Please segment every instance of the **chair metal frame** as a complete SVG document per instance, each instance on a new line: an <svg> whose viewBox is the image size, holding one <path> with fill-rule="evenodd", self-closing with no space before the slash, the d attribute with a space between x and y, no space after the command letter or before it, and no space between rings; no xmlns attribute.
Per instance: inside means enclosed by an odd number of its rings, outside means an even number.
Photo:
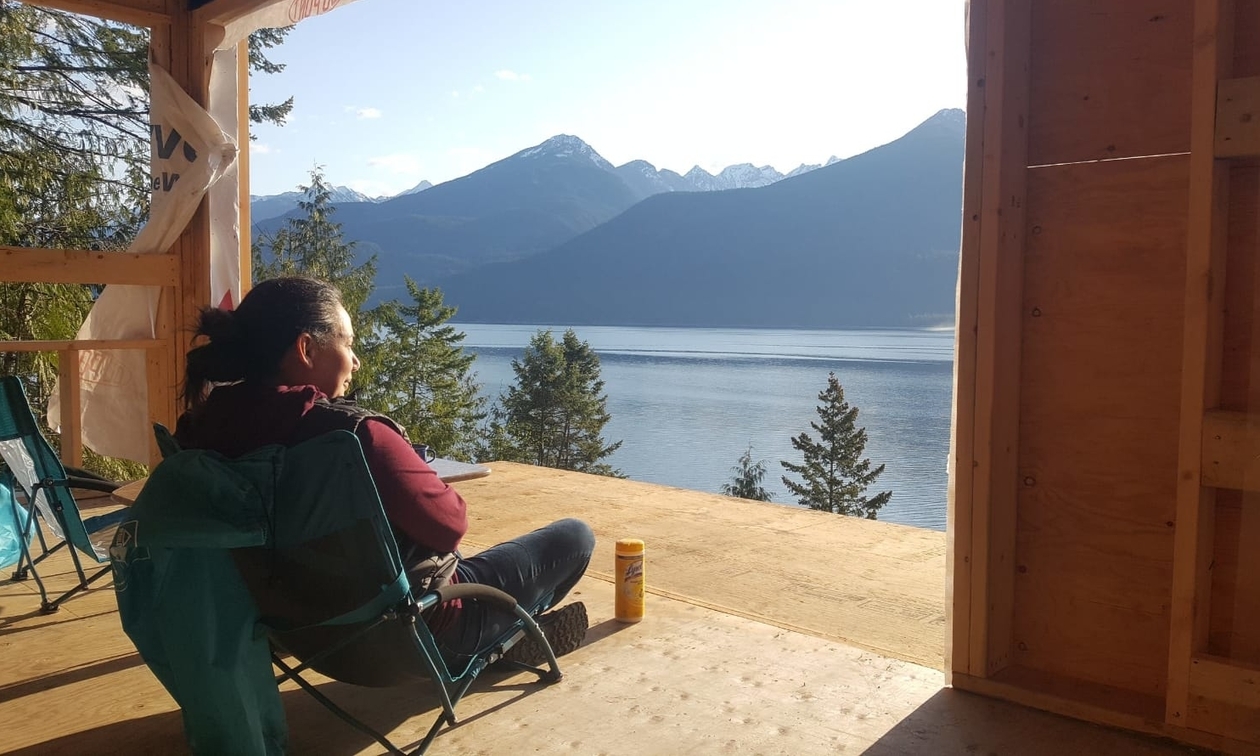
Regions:
<svg viewBox="0 0 1260 756"><path fill-rule="evenodd" d="M455 708L481 672L496 662L507 667L534 673L545 684L559 683L563 676L553 650L533 615L517 604L512 596L493 587L475 584L453 584L431 591L414 600L408 590L402 598L357 633L291 667L273 647L272 662L282 673L276 676L277 685L290 679L341 720L370 737L394 756L422 756L445 725L459 724ZM384 622L403 622L412 626L410 636L437 689L442 709L421 742L412 751L405 751L392 743L387 736L352 715L314 687L300 674ZM520 624L473 654L462 671L454 673L448 668L434 637L425 624L422 614L447 601L468 599L487 601L513 613ZM546 652L547 668L538 668L503 658L504 653L528 635ZM533 613L538 615L550 605L549 596Z"/></svg>
<svg viewBox="0 0 1260 756"><path fill-rule="evenodd" d="M341 449L347 468L338 474L371 489L377 521L373 529L376 555L390 561L393 583L383 586L374 596L344 614L295 627L285 618L260 616L259 629L266 631L271 643L271 661L279 673L275 677L277 687L289 679L345 723L376 741L391 754L407 756L424 754L444 726L458 724L455 708L482 672L496 662L499 667L533 672L544 685L559 682L563 676L553 649L534 617L551 608L553 596L549 593L528 609L521 607L510 594L490 586L466 583L446 584L413 597L410 582L391 532L383 524L387 521L356 435L347 431L334 431L309 443L325 443ZM352 715L302 677L302 672L318 670L320 663L357 642L384 623L400 622L424 673L436 687L442 708L420 744L408 752L393 744L387 736ZM461 669L452 671L424 617L433 609L454 600L486 602L516 616L516 623L467 657ZM286 660L285 635L310 629L356 625L355 629L335 642L295 660L295 665ZM546 658L546 667L536 667L503 657L509 649L528 637L542 649ZM181 453L179 445L164 426L155 423L155 436L165 459ZM275 548L275 530L271 532L268 545L258 548ZM399 647L399 653L408 653L407 647ZM268 506L276 507L274 498Z"/></svg>
<svg viewBox="0 0 1260 756"><path fill-rule="evenodd" d="M20 541L21 555L11 579L18 582L33 576L41 596L41 613L55 613L65 601L87 588L112 571L107 556L98 553L90 542L90 535L115 526L126 516L125 508L84 520L71 492L72 488L110 493L121 485L75 469L76 475L70 475L38 428L20 381L14 376L0 377L0 412L10 413L10 431L0 436L0 441L19 441L33 477L25 482L16 472L17 461L1 449L17 491L21 490L27 502L25 513L14 496L11 506L15 521L21 524ZM39 576L36 565L67 545L79 581L74 587L50 601L43 579ZM50 548L38 521L41 517L47 520L50 513L62 539ZM88 575L77 552L92 547L91 556L104 567ZM30 547L31 536L36 536L41 547L39 556L33 556ZM73 543L74 535L81 528L87 545Z"/></svg>

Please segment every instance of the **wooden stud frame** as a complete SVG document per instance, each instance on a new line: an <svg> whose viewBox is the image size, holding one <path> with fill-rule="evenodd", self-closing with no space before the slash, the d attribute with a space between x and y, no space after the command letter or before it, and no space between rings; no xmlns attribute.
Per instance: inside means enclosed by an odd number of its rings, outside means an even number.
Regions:
<svg viewBox="0 0 1260 756"><path fill-rule="evenodd" d="M151 255L80 250L58 250L0 247L0 280L16 282L124 284L161 286L154 339L135 343L114 341L2 342L0 348L5 351L58 351L64 422L63 443L68 464L79 464L82 450L79 422L78 353L98 349L140 348L145 350L150 419L172 426L178 411L178 390L183 378L183 356L188 349L201 306L210 303L209 216L204 200L186 229L168 253ZM207 39L223 30L211 24L242 17L277 0L216 0L195 12L188 10L187 0L27 0L35 4L151 28L150 57L169 72L192 98L205 107L211 61ZM238 125L243 135L248 135L248 45L243 40L238 47L236 81L238 89ZM245 230L248 222L247 140L241 139L242 164L237 172ZM248 232L241 234L242 280L249 280ZM150 460L159 459L155 445L151 450Z"/></svg>
<svg viewBox="0 0 1260 756"><path fill-rule="evenodd" d="M1206 651L1209 614L1208 601L1215 506L1213 490L1203 485L1202 455L1205 413L1218 404L1221 378L1229 167L1215 156L1218 81L1226 77L1233 55L1232 0L1196 0L1194 8L1194 55L1191 106L1191 144L1181 387L1180 434L1169 645L1169 660L1165 721L1176 727L1187 727L1192 657Z"/></svg>
<svg viewBox="0 0 1260 756"><path fill-rule="evenodd" d="M947 668L953 673L989 677L1009 664L1014 603L1015 500L1017 492L1020 353L1024 232L1024 199L1027 159L1028 64L1031 15L1031 0L988 0L971 4L968 59L970 88L963 242L960 258L958 334L956 349L956 400L951 478L949 586L952 592Z"/></svg>

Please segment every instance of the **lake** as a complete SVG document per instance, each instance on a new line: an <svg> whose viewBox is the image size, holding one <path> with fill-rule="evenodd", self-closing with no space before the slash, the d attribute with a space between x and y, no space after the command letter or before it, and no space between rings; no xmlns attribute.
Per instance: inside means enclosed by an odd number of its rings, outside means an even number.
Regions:
<svg viewBox="0 0 1260 756"><path fill-rule="evenodd" d="M940 530L945 529L947 465L952 384L953 330L769 330L580 326L573 330L599 354L611 420L605 428L605 441L623 440L622 447L607 460L631 479L717 493L731 478L738 458L751 443L753 461L767 461L765 485L777 502L795 504L782 482L781 460L801 462L789 439L803 431L819 437L808 425L817 418L818 393L826 387L828 371L835 371L849 403L859 408L858 424L868 431L867 458L887 467L872 491L893 490L892 500L878 513L881 520ZM558 339L566 326L454 324L468 334L464 346L478 357L473 367L486 395L494 398L515 380L511 362L540 328L550 328Z"/></svg>

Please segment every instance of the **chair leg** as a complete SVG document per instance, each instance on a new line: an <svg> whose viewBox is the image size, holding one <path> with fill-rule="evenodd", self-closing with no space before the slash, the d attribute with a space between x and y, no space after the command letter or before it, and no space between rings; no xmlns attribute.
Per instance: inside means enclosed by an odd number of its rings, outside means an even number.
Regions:
<svg viewBox="0 0 1260 756"><path fill-rule="evenodd" d="M391 754L398 756L408 756L405 752L399 749L382 734L368 726L340 707L320 692L303 678L300 673L293 671L280 658L273 650L272 655L272 662L285 673L284 677L293 681L341 720L362 733L371 737Z"/></svg>
<svg viewBox="0 0 1260 756"><path fill-rule="evenodd" d="M46 588L35 567L36 561L32 556L27 539L32 528L40 535L41 544L43 544L42 533L36 522L36 513L32 507L24 531L19 536L20 555L18 565L13 576L13 580L25 580L28 574L34 578L41 597L41 611L46 614L55 612L57 608L54 604L50 610ZM18 518L17 506L15 502L14 507L14 516ZM47 555L46 545L44 553L40 558Z"/></svg>
<svg viewBox="0 0 1260 756"><path fill-rule="evenodd" d="M89 577L82 579L80 583L53 601L48 601L45 595L41 604L41 612L45 614L55 613L59 608L62 603L78 593L87 589L93 583L108 574L112 573L112 566L106 566Z"/></svg>

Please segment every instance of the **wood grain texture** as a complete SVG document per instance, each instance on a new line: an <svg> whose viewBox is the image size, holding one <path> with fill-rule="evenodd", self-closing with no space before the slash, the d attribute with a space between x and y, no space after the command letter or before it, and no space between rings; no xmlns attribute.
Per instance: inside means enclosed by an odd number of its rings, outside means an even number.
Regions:
<svg viewBox="0 0 1260 756"><path fill-rule="evenodd" d="M1185 152L1190 144L1190 90L1193 0L1038 0L1033 4L1031 87L1029 114L1029 165L1038 165Z"/></svg>
<svg viewBox="0 0 1260 756"><path fill-rule="evenodd" d="M1260 289L1260 180L1260 160L1231 161L1229 232L1227 251L1226 305L1221 404L1225 411L1241 413L1260 411L1260 320L1257 316L1256 294ZM1260 550L1254 545L1260 542L1260 493L1237 491L1217 491L1210 611L1209 652L1260 664Z"/></svg>
<svg viewBox="0 0 1260 756"><path fill-rule="evenodd" d="M486 546L545 524L555 513L555 502L569 502L570 514L588 521L599 540L590 571L611 577L612 545L617 538L634 537L647 541L650 589L667 591L673 597L699 597L712 607L938 668L943 665L944 621L944 534L923 530L621 480L608 479L496 461L491 476L456 486L468 501L475 545ZM734 554L730 550L745 539L773 545L772 549ZM781 559L790 552L817 556L815 565ZM844 543L845 558L838 561L835 543ZM730 532L742 533L740 541L731 542Z"/></svg>
<svg viewBox="0 0 1260 756"><path fill-rule="evenodd" d="M1216 157L1260 157L1260 75L1246 78L1225 79L1219 82L1216 119L1215 151Z"/></svg>
<svg viewBox="0 0 1260 756"><path fill-rule="evenodd" d="M1233 75L1239 77L1260 76L1260 36L1255 30L1260 29L1260 0L1234 0L1234 9L1235 25Z"/></svg>
<svg viewBox="0 0 1260 756"><path fill-rule="evenodd" d="M1184 156L1039 168L1029 171L1028 200L1029 239L1024 282L1025 321L1021 397L1020 475L1015 617L1016 659L1020 666L1149 695L1162 695L1167 659L1167 599L1170 588L1178 422L1168 408L1178 406L1179 384L1188 160Z"/></svg>
<svg viewBox="0 0 1260 756"><path fill-rule="evenodd" d="M170 255L144 255L121 252L109 252L82 250L39 249L4 246L0 246L0 278L7 282L118 284L156 285L173 285L177 277L178 260Z"/></svg>
<svg viewBox="0 0 1260 756"><path fill-rule="evenodd" d="M987 5L984 82L985 96L982 156L976 304L976 342L971 498L971 558L969 668L973 674L988 675L1001 669L1010 662L1014 582L1016 460L1018 425L1021 285L1025 227L1024 218L1027 153L1028 46L1030 7L1028 0L1006 0Z"/></svg>
<svg viewBox="0 0 1260 756"><path fill-rule="evenodd" d="M586 603L592 626L582 647L561 659L564 681L537 687L528 674L485 673L458 709L462 724L440 735L432 753L532 753L546 756L591 753L628 756L863 753L872 756L991 753L1050 756L1066 753L1140 756L1185 754L1178 745L1058 717L1009 703L942 688L941 672L709 607L743 596L771 594L791 584L866 572L926 536L943 543L942 534L860 521L861 528L834 530L845 518L650 485L494 462L494 476L458 486L475 512L471 537L481 544L569 514L589 515L601 537L592 570L611 571L611 533L644 532L638 521L665 532L675 511L683 514L667 541L650 532L648 616L631 627L613 621L613 589L606 576L592 575L579 582L572 597ZM139 658L121 628L111 587L93 588L50 617L37 615L38 596L27 584L0 582L0 729L5 753L15 756L54 754L187 754L177 707ZM319 689L405 744L417 741L436 713L437 699L421 684L385 689L356 688L314 677ZM382 748L334 718L304 694L287 685L282 688L293 754L379 754ZM821 529L831 533L822 552L796 549L800 538L772 554L766 547L768 531L790 533ZM671 553L673 542L710 555L718 580L706 580ZM776 572L748 573L749 557L775 560L789 577L786 586ZM69 560L58 553L45 570L56 581L69 580ZM710 503L702 530L688 535L700 498ZM882 533L850 550L844 533ZM684 587L688 596L675 598L661 592L666 580ZM939 556L923 573L943 577ZM884 601L900 604L896 590L885 590ZM517 482L501 491L491 484L510 478ZM749 518L750 512L776 513L779 518Z"/></svg>
<svg viewBox="0 0 1260 756"><path fill-rule="evenodd" d="M980 264L981 208L983 193L984 118L967 118L966 130L962 227L957 295L954 365L954 396L951 405L951 431L947 491L947 569L945 666L947 681L953 672L969 673L970 669L973 563L975 425L979 271ZM988 0L973 0L968 6L968 113L984 113L986 99L985 76Z"/></svg>
<svg viewBox="0 0 1260 756"><path fill-rule="evenodd" d="M166 22L168 17L165 12L165 0L28 0L32 4L62 10L138 26L152 27Z"/></svg>
<svg viewBox="0 0 1260 756"><path fill-rule="evenodd" d="M1260 665L1242 663L1235 660L1209 656L1199 656L1191 661L1189 688L1188 724L1194 728L1219 733L1235 739L1260 743Z"/></svg>
<svg viewBox="0 0 1260 756"><path fill-rule="evenodd" d="M1185 273L1182 338L1181 390L1178 404L1180 421L1178 446L1173 577L1171 591L1166 707L1166 722L1186 726L1191 658L1207 649L1210 627L1211 553L1216 514L1215 491L1202 485L1202 445L1206 410L1219 406L1224 362L1224 328L1227 279L1228 208L1230 181L1229 166L1214 157L1219 80L1231 74L1234 41L1233 0L1195 0L1193 62L1191 103L1191 152L1189 158L1189 199L1186 212Z"/></svg>

